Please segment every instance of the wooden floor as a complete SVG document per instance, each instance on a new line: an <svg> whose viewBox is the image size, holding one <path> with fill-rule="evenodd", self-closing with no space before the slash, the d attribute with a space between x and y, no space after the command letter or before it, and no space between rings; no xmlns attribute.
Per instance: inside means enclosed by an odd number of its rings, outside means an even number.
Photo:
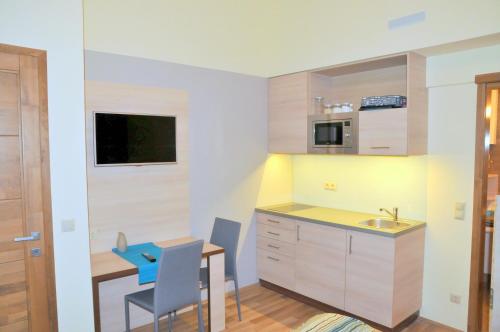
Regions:
<svg viewBox="0 0 500 332"><path fill-rule="evenodd" d="M322 312L314 308L280 294L257 285L254 285L241 289L241 305L243 318L242 322L238 321L235 301L233 295L226 298L226 331L264 332L269 331L288 331L299 326L312 316ZM449 328L443 326L427 320L420 318L403 331L408 332L456 332L457 330ZM174 332L193 331L197 331L197 326L196 309L179 315L174 323ZM148 325L133 330L136 332L146 332L153 331L152 325ZM160 331L167 331L166 322L164 319L160 325ZM207 322L207 312L205 303L204 308L205 325Z"/></svg>

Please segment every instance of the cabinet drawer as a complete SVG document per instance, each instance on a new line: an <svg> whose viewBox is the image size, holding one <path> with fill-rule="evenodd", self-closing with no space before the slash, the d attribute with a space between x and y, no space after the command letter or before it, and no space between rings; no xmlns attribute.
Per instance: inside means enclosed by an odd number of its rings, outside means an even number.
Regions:
<svg viewBox="0 0 500 332"><path fill-rule="evenodd" d="M295 230L292 231L287 229L280 228L261 223L257 223L257 235L276 240L283 241L290 243L296 243L297 234Z"/></svg>
<svg viewBox="0 0 500 332"><path fill-rule="evenodd" d="M385 110L367 111L359 112L359 154L372 155L407 155L407 143L408 139L407 120L407 109L383 109Z"/></svg>
<svg viewBox="0 0 500 332"><path fill-rule="evenodd" d="M288 289L293 290L295 289L295 264L294 259L288 256L273 253L266 250L258 249L257 252L257 265L258 275L260 279L264 280Z"/></svg>
<svg viewBox="0 0 500 332"><path fill-rule="evenodd" d="M293 231L295 231L296 227L296 222L295 220L273 215L263 214L259 213L258 215L257 213L257 221L260 223L268 225Z"/></svg>
<svg viewBox="0 0 500 332"><path fill-rule="evenodd" d="M275 240L269 238L258 236L257 239L257 248L269 251L269 252L295 257L295 245L287 242Z"/></svg>

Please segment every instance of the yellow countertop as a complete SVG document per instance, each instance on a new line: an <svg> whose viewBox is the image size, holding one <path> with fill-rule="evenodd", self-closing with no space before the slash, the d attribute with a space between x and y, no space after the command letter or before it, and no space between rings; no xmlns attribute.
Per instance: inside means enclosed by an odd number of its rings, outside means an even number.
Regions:
<svg viewBox="0 0 500 332"><path fill-rule="evenodd" d="M359 224L360 222L376 218L386 218L387 216L372 214L344 210L293 203L285 203L277 205L256 208L256 211L271 214L292 218L300 220L325 224L330 224L333 226L371 233L378 234L385 236L395 237L425 226L424 222L399 218L399 221L409 224L410 226L394 228L378 228ZM296 205L296 209L292 208Z"/></svg>

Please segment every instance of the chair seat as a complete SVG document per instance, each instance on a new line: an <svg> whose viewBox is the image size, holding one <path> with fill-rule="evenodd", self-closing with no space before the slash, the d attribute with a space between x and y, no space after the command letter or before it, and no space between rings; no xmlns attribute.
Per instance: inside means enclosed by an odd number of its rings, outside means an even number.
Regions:
<svg viewBox="0 0 500 332"><path fill-rule="evenodd" d="M140 307L152 313L154 313L154 288L153 288L145 290L126 295L125 297L131 302Z"/></svg>
<svg viewBox="0 0 500 332"><path fill-rule="evenodd" d="M208 268L205 267L200 269L200 278L201 288L204 289L208 287ZM233 280L234 280L234 277L231 275L226 273L225 278L226 281Z"/></svg>

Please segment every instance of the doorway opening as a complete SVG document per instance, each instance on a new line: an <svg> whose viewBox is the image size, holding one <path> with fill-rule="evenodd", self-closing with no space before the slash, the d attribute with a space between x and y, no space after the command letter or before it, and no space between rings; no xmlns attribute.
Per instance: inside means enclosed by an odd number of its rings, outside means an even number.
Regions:
<svg viewBox="0 0 500 332"><path fill-rule="evenodd" d="M493 251L495 223L495 212L497 205L497 197L500 193L500 111L499 106L500 84L500 73L495 73L475 76L478 88L477 101L474 190L471 266L469 301L468 331L477 332L495 331L489 328L492 316L490 307L492 280L496 278L494 271ZM496 214L500 214L500 207ZM500 220L500 215L496 219Z"/></svg>

